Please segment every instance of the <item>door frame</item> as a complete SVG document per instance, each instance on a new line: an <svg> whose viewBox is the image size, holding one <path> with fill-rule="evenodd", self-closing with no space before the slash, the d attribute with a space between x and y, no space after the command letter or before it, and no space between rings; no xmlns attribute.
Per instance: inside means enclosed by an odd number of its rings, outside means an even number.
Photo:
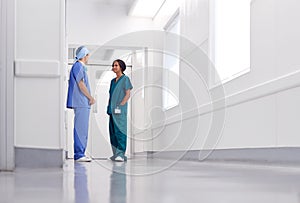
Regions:
<svg viewBox="0 0 300 203"><path fill-rule="evenodd" d="M1 60L0 67L0 85L0 150L0 170L6 171L10 171L14 170L15 166L14 149L14 69L15 47L15 0L0 0L1 5L0 10L0 45L0 62Z"/></svg>
<svg viewBox="0 0 300 203"><path fill-rule="evenodd" d="M73 139L70 138L73 136L73 125L72 121L74 117L73 116L73 112L70 110L66 110L65 114L66 116L66 129L67 129L65 134L66 138L65 137L66 143L65 148L67 153L66 154L66 158L68 159L72 159L73 157L73 151L72 146L73 148L73 142L69 142ZM133 139L129 139L132 137L133 130L132 132L132 121L131 123L132 115L132 102L130 102L128 116L128 123L130 124L128 127L128 136L127 141L128 147L127 149L129 153L129 155L131 158L134 154L134 144ZM89 132L89 136L88 140L87 150L90 149L90 153L93 154L91 143L92 141L93 143L91 132ZM87 66L100 67L108 67L112 65L108 64L102 64L90 63L92 64L87 64ZM129 76L132 80L132 73L133 65L131 64L126 66L128 67L126 68L130 69L129 73L131 74ZM97 106L93 106L92 108L91 106L91 116L94 112L95 108L97 108ZM91 118L90 120L89 125L89 131L92 126L91 122ZM106 157L94 157L97 159L101 158L101 159ZM72 66L72 63L67 64ZM103 71L108 71L105 69L103 69ZM90 80L91 82L91 77ZM97 95L92 95L95 96ZM71 151L68 150L70 149Z"/></svg>

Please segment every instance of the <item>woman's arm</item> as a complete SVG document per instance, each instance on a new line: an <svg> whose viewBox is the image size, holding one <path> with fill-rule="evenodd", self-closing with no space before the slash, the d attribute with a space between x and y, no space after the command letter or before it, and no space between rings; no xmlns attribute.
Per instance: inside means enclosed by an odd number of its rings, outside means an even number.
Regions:
<svg viewBox="0 0 300 203"><path fill-rule="evenodd" d="M121 106L125 105L128 100L129 100L130 96L130 89L128 89L127 91L126 89L126 93L125 96L120 104Z"/></svg>

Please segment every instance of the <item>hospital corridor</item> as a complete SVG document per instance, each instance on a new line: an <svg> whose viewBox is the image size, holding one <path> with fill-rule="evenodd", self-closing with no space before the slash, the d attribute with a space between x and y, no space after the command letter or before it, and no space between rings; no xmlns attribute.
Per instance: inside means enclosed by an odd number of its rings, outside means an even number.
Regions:
<svg viewBox="0 0 300 203"><path fill-rule="evenodd" d="M0 0L0 203L199 203L300 203L300 4L300 0Z"/></svg>

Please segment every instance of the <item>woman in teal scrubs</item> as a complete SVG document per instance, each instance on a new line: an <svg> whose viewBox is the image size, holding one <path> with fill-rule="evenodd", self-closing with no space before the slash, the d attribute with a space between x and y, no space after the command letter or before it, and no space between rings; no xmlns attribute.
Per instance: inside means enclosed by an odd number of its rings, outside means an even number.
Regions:
<svg viewBox="0 0 300 203"><path fill-rule="evenodd" d="M113 155L110 160L122 162L127 160L127 157L125 156L127 141L127 109L128 101L130 97L130 92L133 87L128 76L125 75L124 72L126 69L126 65L124 61L118 59L113 62L112 67L112 71L116 74L116 78L112 79L111 81L109 93L110 94L109 101L107 109L107 113L110 117L109 122L109 127L110 139Z"/></svg>

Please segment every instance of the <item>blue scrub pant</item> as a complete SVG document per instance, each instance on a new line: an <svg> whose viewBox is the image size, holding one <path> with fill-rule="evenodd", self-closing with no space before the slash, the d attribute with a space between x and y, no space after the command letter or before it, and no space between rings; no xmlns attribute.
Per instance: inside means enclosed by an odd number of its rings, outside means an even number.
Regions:
<svg viewBox="0 0 300 203"><path fill-rule="evenodd" d="M87 175L85 165L80 163L74 163L74 180L75 198L75 203L90 203L89 198L88 182Z"/></svg>
<svg viewBox="0 0 300 203"><path fill-rule="evenodd" d="M87 144L88 135L89 117L90 113L90 109L88 108L74 108L75 117L74 120L74 160L76 160L85 156L85 152Z"/></svg>
<svg viewBox="0 0 300 203"><path fill-rule="evenodd" d="M122 132L119 128L117 124L116 124L112 115L110 115L109 124L109 126L110 140L113 153L113 158L115 158L118 156L120 156L126 160L127 160L127 157L125 156L127 141L127 135Z"/></svg>

